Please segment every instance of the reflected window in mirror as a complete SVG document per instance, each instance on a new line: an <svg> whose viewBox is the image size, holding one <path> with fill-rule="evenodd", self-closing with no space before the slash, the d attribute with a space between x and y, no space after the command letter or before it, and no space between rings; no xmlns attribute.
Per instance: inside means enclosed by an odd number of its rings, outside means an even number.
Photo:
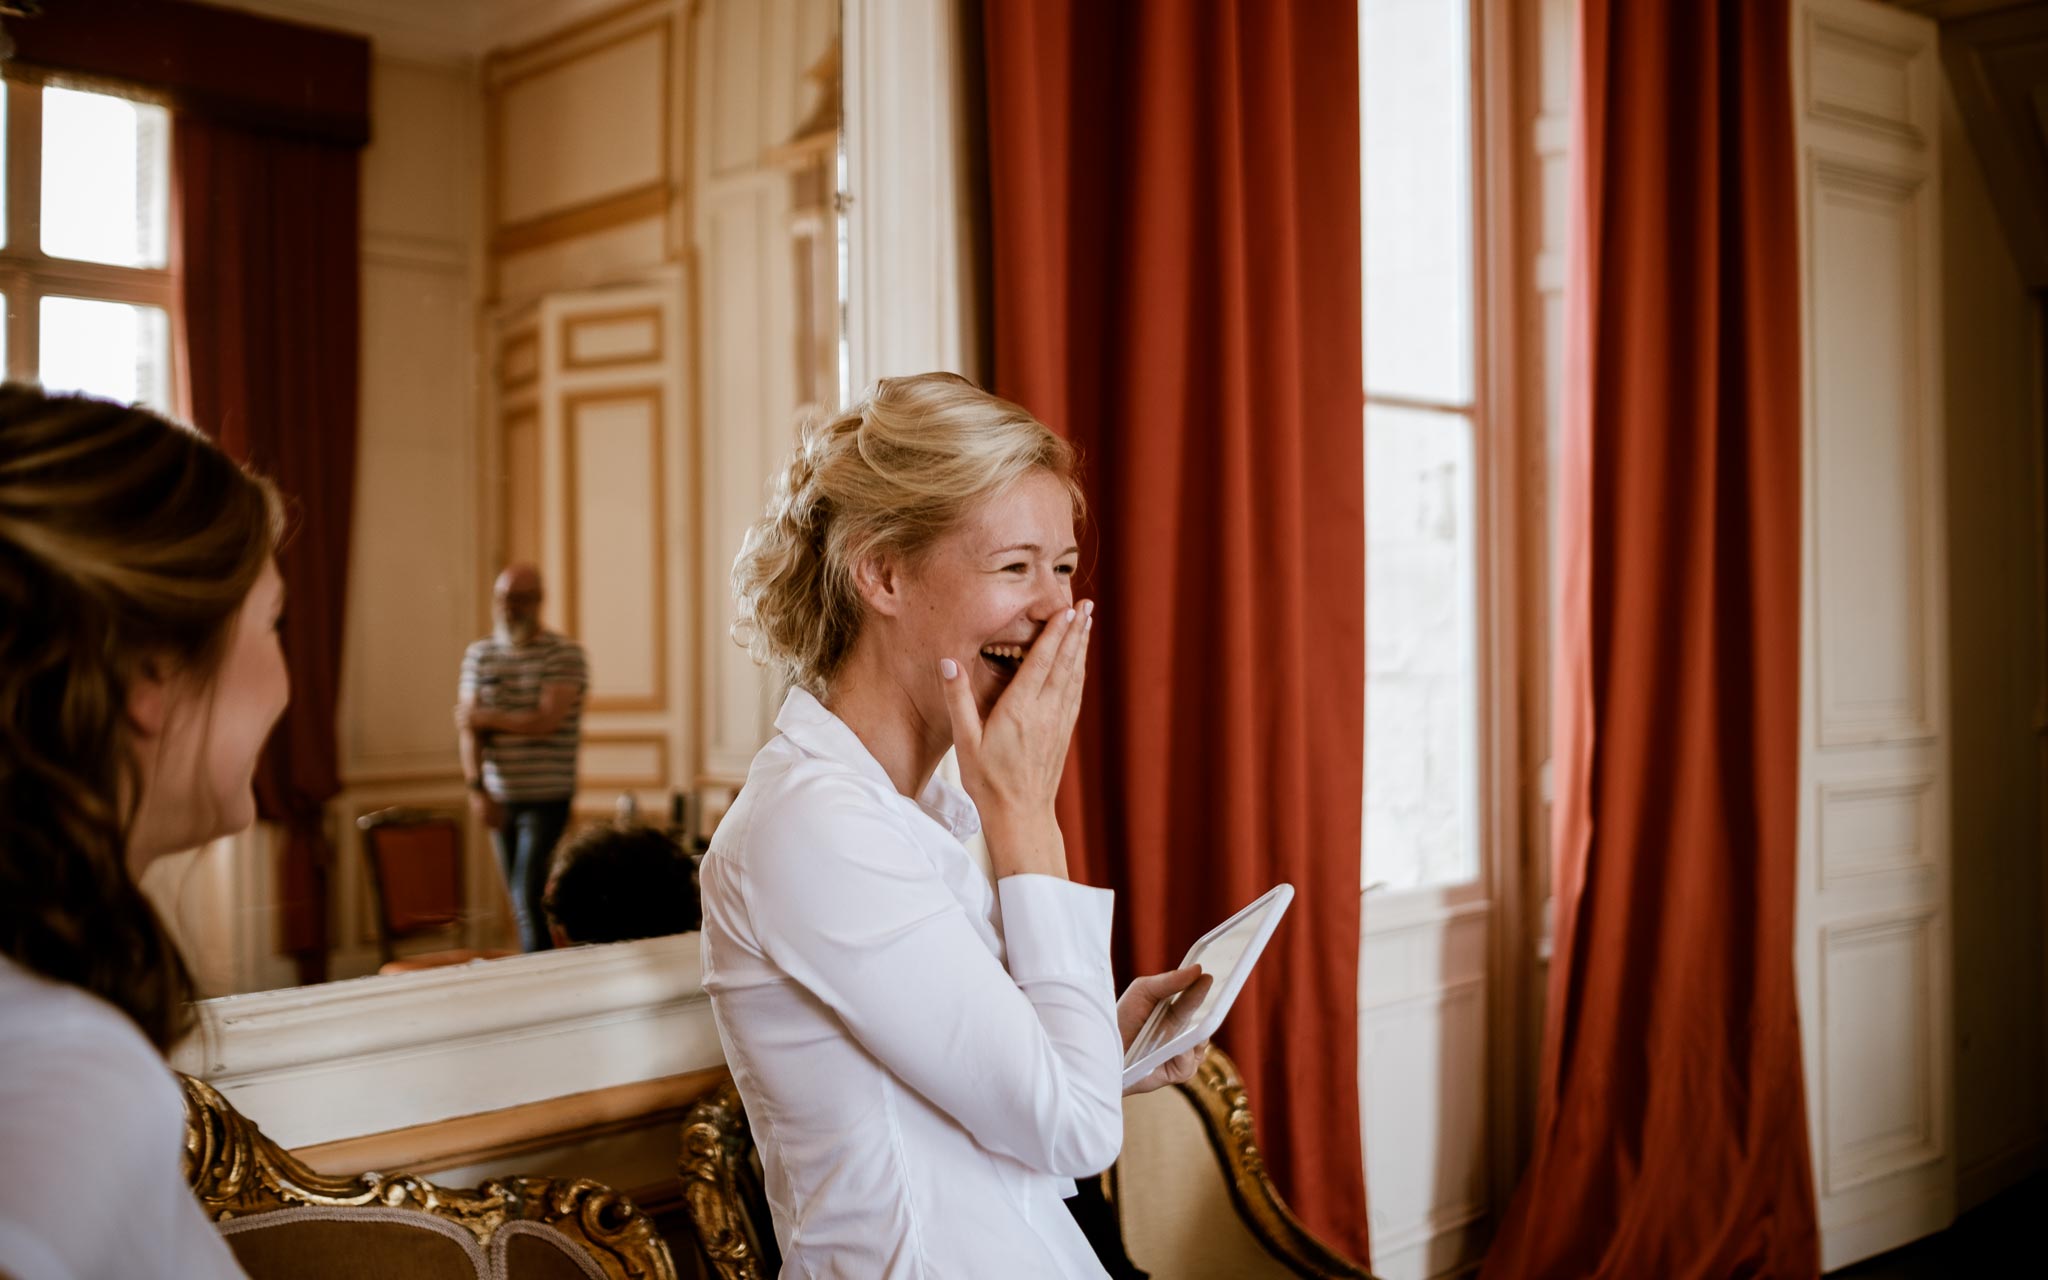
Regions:
<svg viewBox="0 0 2048 1280"><path fill-rule="evenodd" d="M8 376L175 412L171 315L177 286L169 265L170 120L164 106L120 95L10 80L0 98L4 236L0 236L0 289L7 303L3 355Z"/></svg>

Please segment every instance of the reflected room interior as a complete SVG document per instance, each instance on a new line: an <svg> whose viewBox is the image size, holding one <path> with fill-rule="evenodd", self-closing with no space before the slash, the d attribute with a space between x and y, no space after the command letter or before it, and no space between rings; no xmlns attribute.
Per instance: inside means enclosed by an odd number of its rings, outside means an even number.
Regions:
<svg viewBox="0 0 2048 1280"><path fill-rule="evenodd" d="M489 43L479 57L426 56L374 41L360 154L360 415L347 545L346 620L333 713L338 790L327 800L317 842L291 841L275 823L152 866L146 887L186 949L203 995L222 996L518 952L502 871L467 799L451 715L464 647L492 630L490 581L506 563L538 565L546 587L543 624L581 643L589 664L571 829L618 820L660 828L694 857L736 788L778 693L727 639L722 583L772 453L803 414L841 399L841 285L835 200L839 99L837 4L808 0L775 6L771 24L750 5L471 5ZM190 415L174 228L173 93L35 66L24 57L11 64L5 102L9 225L6 351L9 375ZM381 873L373 855L379 837L412 841ZM242 6L292 18L292 4Z"/></svg>

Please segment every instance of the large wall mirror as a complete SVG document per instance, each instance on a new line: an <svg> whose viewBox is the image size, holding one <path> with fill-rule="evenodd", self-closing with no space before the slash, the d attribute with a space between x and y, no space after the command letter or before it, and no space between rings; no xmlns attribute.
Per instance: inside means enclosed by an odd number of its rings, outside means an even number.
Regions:
<svg viewBox="0 0 2048 1280"><path fill-rule="evenodd" d="M715 1067L721 1055L700 991L693 934L408 968L426 952L517 952L506 888L487 834L469 814L452 713L464 648L492 629L491 580L508 561L537 563L545 579L544 623L582 643L590 665L574 823L613 821L623 807L688 846L707 837L767 735L781 691L728 636L727 571L797 421L884 372L968 367L969 352L959 11L949 0L489 0L411 7L380 0L221 0L219 6L370 39L370 144L360 155L360 414L336 732L342 788L327 806L317 954L294 953L284 923L284 839L271 825L153 865L145 885L188 953L205 999L201 1034L180 1049L176 1065L214 1080L277 1140L297 1148ZM10 63L6 123L10 227L34 228L38 191L90 179L103 225L50 221L110 241L127 258L72 262L66 245L12 238L1 248L10 374L177 408L182 365L170 236L155 209L173 183L175 107L120 84L65 83ZM457 820L459 880L445 929L387 937L359 821L396 808ZM120 314L79 341L76 297Z"/></svg>
<svg viewBox="0 0 2048 1280"><path fill-rule="evenodd" d="M270 827L156 865L147 885L185 947L205 995L227 996L372 975L423 972L437 959L520 951L498 857L467 801L452 715L464 647L492 631L492 577L508 562L540 566L545 625L582 645L590 668L570 831L628 811L689 845L707 835L769 727L776 690L726 635L725 572L794 420L838 401L842 374L837 200L840 17L836 0L652 0L512 5L478 2L468 8L475 50L419 48L371 27L371 143L361 157L361 419L337 727L342 791L328 806L320 955L295 950L281 910L286 848ZM51 143L45 166L108 152L108 166L143 157L145 181L163 189L160 109L107 97L100 133ZM395 809L455 822L453 878L433 864L445 828L406 831L380 876L361 819ZM269 0L239 7L326 25L352 6ZM53 362L49 376L121 395L136 388L96 384ZM407 883L407 867L433 865L432 884ZM44 119L71 127L71 94ZM108 364L134 382L134 359Z"/></svg>

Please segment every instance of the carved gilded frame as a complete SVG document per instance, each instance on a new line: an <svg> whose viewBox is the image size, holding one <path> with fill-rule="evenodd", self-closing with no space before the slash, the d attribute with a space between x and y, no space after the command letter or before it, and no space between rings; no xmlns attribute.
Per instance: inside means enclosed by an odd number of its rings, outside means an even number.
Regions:
<svg viewBox="0 0 2048 1280"><path fill-rule="evenodd" d="M728 1079L693 1105L682 1123L679 1169L687 1209L699 1243L718 1280L763 1280L765 1259L740 1184L740 1174L754 1146L741 1100L734 1084Z"/></svg>
<svg viewBox="0 0 2048 1280"><path fill-rule="evenodd" d="M1234 1064L1222 1051L1212 1046L1193 1079L1175 1086L1193 1102L1229 1185L1230 1196L1241 1218L1266 1252L1302 1276L1325 1280L1374 1280L1370 1272L1341 1256L1311 1233L1285 1204L1269 1176L1255 1134L1254 1122L1246 1088ZM1115 1202L1118 1170L1113 1165L1108 1178L1108 1195Z"/></svg>
<svg viewBox="0 0 2048 1280"><path fill-rule="evenodd" d="M181 1074L186 1110L184 1165L187 1179L208 1216L217 1222L288 1208L367 1206L416 1210L467 1229L485 1249L502 1227L525 1221L551 1227L582 1246L610 1280L679 1280L673 1262L651 1220L623 1195L595 1181L523 1177L494 1178L473 1189L445 1189L412 1174L320 1174L274 1143L209 1085Z"/></svg>
<svg viewBox="0 0 2048 1280"><path fill-rule="evenodd" d="M1212 1046L1193 1079L1176 1087L1189 1097L1199 1114L1241 1219L1268 1254L1299 1275L1317 1280L1374 1280L1370 1272L1342 1257L1312 1234L1285 1204L1270 1179L1257 1141L1246 1087L1230 1058ZM741 1184L741 1172L754 1147L736 1087L729 1080L698 1101L686 1115L681 1134L680 1172L690 1218L717 1280L763 1280L763 1259ZM1117 1171L1113 1165L1108 1178L1108 1195L1115 1202Z"/></svg>

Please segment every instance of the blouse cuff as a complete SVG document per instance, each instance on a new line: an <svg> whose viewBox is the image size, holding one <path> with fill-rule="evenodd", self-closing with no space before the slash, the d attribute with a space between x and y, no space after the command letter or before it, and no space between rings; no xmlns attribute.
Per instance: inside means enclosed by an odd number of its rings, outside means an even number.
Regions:
<svg viewBox="0 0 2048 1280"><path fill-rule="evenodd" d="M1019 982L1041 977L1108 974L1114 892L1044 875L1020 874L1001 878L997 884L1009 973Z"/></svg>

